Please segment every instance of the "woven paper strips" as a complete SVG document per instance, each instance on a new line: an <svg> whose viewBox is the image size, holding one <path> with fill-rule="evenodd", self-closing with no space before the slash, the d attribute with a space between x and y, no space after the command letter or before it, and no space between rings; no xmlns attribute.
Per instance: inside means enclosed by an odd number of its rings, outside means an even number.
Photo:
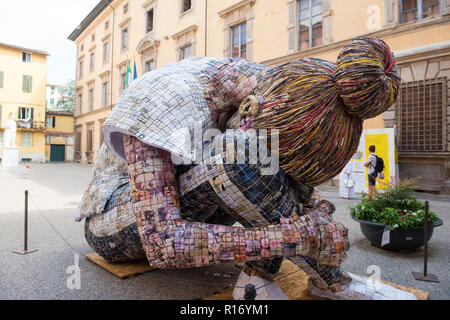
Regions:
<svg viewBox="0 0 450 320"><path fill-rule="evenodd" d="M262 83L257 89L258 93L264 97L261 114L257 118L257 128L280 129L280 156L282 170L307 185L318 185L336 176L348 162L356 151L361 133L363 119L374 117L386 111L396 100L400 79L395 61L387 45L381 40L364 38L355 40L344 48L339 56L337 65L320 59L307 58L288 63L270 70Z"/></svg>
<svg viewBox="0 0 450 320"><path fill-rule="evenodd" d="M246 262L244 270L247 274L270 279L279 269L283 257L288 257L308 273L315 287L330 291L343 291L352 280L339 268L349 247L346 228L333 219L334 206L313 192L315 186L335 176L351 158L358 144L364 119L380 114L395 101L399 79L393 56L384 42L372 38L356 39L343 49L336 65L320 59L301 59L271 69L245 60L216 58L193 58L159 68L140 77L125 90L103 127L105 142L114 155L103 146L96 161L93 178L83 198L79 220L86 217L86 238L97 253L112 262L136 259L145 255L152 266L160 268L188 268L233 261ZM268 175L263 173L262 161L252 162L257 157L255 143L261 146L251 135L259 129L279 130L280 169ZM244 146L245 162L227 162L231 154L226 147L217 148L218 142L225 146ZM197 141L196 135L205 136L213 127L222 131L214 139ZM172 156L192 161L176 166ZM238 128L242 130L231 133L224 128ZM352 291L348 296L360 297Z"/></svg>

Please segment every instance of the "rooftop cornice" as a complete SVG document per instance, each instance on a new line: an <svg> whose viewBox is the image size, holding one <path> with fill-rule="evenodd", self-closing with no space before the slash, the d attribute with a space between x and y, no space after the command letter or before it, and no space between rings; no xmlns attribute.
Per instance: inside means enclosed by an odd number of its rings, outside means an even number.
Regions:
<svg viewBox="0 0 450 320"><path fill-rule="evenodd" d="M68 37L69 40L75 41L86 28L94 21L96 17L102 13L105 8L109 6L109 4L113 2L115 0L101 0L94 8L83 20L78 27L74 29L70 35Z"/></svg>
<svg viewBox="0 0 450 320"><path fill-rule="evenodd" d="M27 52L48 56L50 55L48 52L40 50L32 49L15 45L3 43L0 42L0 47L5 47L13 49L15 49Z"/></svg>

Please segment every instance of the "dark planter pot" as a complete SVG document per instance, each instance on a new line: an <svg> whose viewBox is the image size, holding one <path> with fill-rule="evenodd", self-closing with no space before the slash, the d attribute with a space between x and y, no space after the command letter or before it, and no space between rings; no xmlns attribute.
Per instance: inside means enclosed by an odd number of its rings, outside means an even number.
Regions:
<svg viewBox="0 0 450 320"><path fill-rule="evenodd" d="M424 245L424 227L420 227L416 229L401 230L399 229L390 231L390 243L382 247L381 245L383 232L386 226L384 224L367 221L358 219L352 215L352 219L360 223L361 230L365 237L375 246L389 250L406 252L410 252ZM430 225L427 240L428 242L431 238L435 227L441 226L444 222L440 219L437 219L434 223Z"/></svg>

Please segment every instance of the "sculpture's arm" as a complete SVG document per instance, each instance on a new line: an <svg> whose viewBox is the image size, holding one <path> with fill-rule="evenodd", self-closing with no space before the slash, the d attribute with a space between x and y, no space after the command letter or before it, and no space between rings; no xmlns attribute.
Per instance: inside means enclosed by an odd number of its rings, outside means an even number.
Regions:
<svg viewBox="0 0 450 320"><path fill-rule="evenodd" d="M247 261L286 256L303 255L314 258L321 264L336 266L340 264L348 248L347 229L339 223L333 222L327 217L311 214L299 216L294 211L289 218L281 218L280 224L257 228L247 228L191 222L180 219L179 199L175 176L169 152L146 145L134 137L124 136L125 153L128 164L133 205L137 215L138 226L144 250L151 265L159 268L204 266L215 263L229 261Z"/></svg>

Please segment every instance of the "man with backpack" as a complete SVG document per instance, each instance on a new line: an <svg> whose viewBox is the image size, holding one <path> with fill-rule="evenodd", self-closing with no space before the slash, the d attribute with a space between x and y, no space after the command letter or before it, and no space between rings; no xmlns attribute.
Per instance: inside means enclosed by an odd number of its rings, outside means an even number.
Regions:
<svg viewBox="0 0 450 320"><path fill-rule="evenodd" d="M368 168L368 174L369 188L368 193L369 195L374 194L376 194L376 178L379 176L382 180L384 177L382 173L382 172L384 168L384 163L383 159L378 157L375 153L375 147L376 146L372 145L369 147L369 152L370 154L367 160L364 164L364 166Z"/></svg>

